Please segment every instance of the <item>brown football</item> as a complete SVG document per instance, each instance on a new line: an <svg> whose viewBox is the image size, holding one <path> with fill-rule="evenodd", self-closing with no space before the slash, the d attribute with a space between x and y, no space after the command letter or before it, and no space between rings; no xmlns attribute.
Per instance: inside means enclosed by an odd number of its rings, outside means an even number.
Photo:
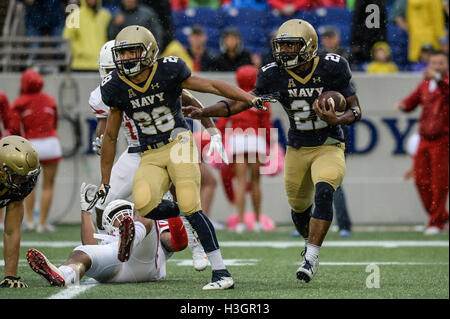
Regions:
<svg viewBox="0 0 450 319"><path fill-rule="evenodd" d="M344 112L346 109L347 104L345 99L343 95L340 93L336 91L326 91L321 94L318 98L318 103L323 106L323 104L328 111L332 106L334 108L335 112Z"/></svg>

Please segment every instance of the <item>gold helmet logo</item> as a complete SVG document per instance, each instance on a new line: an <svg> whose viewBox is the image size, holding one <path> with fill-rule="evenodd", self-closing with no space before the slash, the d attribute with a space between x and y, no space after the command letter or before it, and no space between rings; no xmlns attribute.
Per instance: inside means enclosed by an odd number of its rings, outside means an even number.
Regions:
<svg viewBox="0 0 450 319"><path fill-rule="evenodd" d="M38 153L30 142L22 137L13 135L4 138L0 140L0 182L6 184L7 187L16 188L20 188L20 185L33 181L35 182L40 172L39 159Z"/></svg>
<svg viewBox="0 0 450 319"><path fill-rule="evenodd" d="M145 68L149 68L156 61L159 50L156 40L152 33L144 27L136 25L132 25L124 28L117 35L115 39L115 44L112 50L114 63L121 74L129 76L134 76L142 72Z"/></svg>
<svg viewBox="0 0 450 319"><path fill-rule="evenodd" d="M317 55L318 45L318 38L315 30L309 22L299 19L291 19L282 24L279 28L272 42L272 52L276 62L279 65L290 69L306 63L311 60Z"/></svg>

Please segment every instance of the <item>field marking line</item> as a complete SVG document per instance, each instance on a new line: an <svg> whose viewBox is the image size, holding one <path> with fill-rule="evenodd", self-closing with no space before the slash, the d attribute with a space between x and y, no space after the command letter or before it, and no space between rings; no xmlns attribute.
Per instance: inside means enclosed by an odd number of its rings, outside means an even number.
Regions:
<svg viewBox="0 0 450 319"><path fill-rule="evenodd" d="M342 240L338 241L325 241L322 247L382 247L386 248L407 247L449 247L449 241L441 240L426 240L420 241L416 240L382 241L353 241ZM298 241L223 241L218 244L222 247L262 247L279 248L304 247L304 242L300 240ZM66 241L25 241L21 242L21 247L52 247L54 248L75 247L81 244L80 242ZM3 243L0 243L0 247L3 247Z"/></svg>
<svg viewBox="0 0 450 319"><path fill-rule="evenodd" d="M100 284L96 281L92 279L88 279L88 280L83 282L78 285L72 285L57 293L48 297L47 299L71 299Z"/></svg>
<svg viewBox="0 0 450 319"><path fill-rule="evenodd" d="M447 265L450 263L446 262L319 262L320 267L321 266L364 266L373 264L378 265ZM300 262L296 262L295 265L299 265L302 263Z"/></svg>

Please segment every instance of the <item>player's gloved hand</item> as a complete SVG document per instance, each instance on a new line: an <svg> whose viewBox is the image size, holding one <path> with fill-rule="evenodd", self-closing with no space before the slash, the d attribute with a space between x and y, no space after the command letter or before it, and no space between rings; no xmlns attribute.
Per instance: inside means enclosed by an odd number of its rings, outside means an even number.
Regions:
<svg viewBox="0 0 450 319"><path fill-rule="evenodd" d="M224 147L222 142L222 138L220 134L213 134L215 135L211 135L211 138L209 150L208 149L207 155L209 156L216 150L224 162L224 163L229 164L229 161Z"/></svg>
<svg viewBox="0 0 450 319"><path fill-rule="evenodd" d="M20 281L20 277L6 276L5 275L4 280L3 279L0 283L0 288L28 288L28 285Z"/></svg>
<svg viewBox="0 0 450 319"><path fill-rule="evenodd" d="M88 210L88 208L95 196L97 188L97 186L92 184L88 184L83 182L81 185L80 190L80 207L82 211L88 211L92 213L92 211Z"/></svg>
<svg viewBox="0 0 450 319"><path fill-rule="evenodd" d="M262 96L256 97L252 100L251 105L252 106L264 111L267 111L267 108L263 105L268 102L273 103L277 102L277 100L272 96L266 95L268 96Z"/></svg>
<svg viewBox="0 0 450 319"><path fill-rule="evenodd" d="M102 142L103 138L103 133L100 137L96 137L92 143L93 150L94 150L97 155L100 155Z"/></svg>
<svg viewBox="0 0 450 319"><path fill-rule="evenodd" d="M96 204L98 200L99 202L99 199L101 204L103 204L105 201L109 191L110 187L110 185L108 184L101 184L97 189L97 190L94 196L93 200L92 200L87 208L87 211L91 210Z"/></svg>

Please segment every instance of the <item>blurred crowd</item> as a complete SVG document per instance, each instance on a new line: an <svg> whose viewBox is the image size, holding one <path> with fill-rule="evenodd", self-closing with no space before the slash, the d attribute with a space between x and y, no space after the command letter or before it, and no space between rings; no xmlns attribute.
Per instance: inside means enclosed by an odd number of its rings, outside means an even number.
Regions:
<svg viewBox="0 0 450 319"><path fill-rule="evenodd" d="M240 66L250 64L259 67L273 61L270 40L274 30L284 21L291 18L302 18L312 23L318 31L322 50L339 54L347 58L353 70L371 73L389 73L401 71L422 71L432 50L442 50L448 54L448 0L271 0L58 0L21 0L25 5L25 24L27 36L61 36L71 40L72 71L97 71L97 53L105 42L112 39L124 27L136 24L145 26L152 31L158 42L161 56L175 55L183 58L193 71L235 71Z"/></svg>

